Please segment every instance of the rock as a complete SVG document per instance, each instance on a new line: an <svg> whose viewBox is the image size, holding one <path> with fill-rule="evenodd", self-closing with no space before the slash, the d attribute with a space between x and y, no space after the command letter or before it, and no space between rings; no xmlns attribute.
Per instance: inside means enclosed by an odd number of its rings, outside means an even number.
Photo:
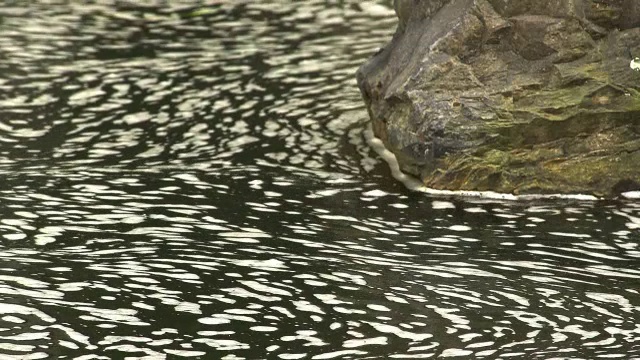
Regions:
<svg viewBox="0 0 640 360"><path fill-rule="evenodd" d="M489 190L513 193L590 193L602 196L610 195L619 190L632 188L640 182L640 70L640 31L640 0L396 0L394 4L399 20L398 28L391 42L357 71L358 82L372 120L374 132L397 157L403 171L416 175L430 188L457 190Z"/></svg>

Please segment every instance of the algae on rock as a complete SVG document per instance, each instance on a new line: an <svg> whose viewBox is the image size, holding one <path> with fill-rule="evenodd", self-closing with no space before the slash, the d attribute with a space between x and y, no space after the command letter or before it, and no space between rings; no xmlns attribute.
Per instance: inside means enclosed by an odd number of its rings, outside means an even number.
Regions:
<svg viewBox="0 0 640 360"><path fill-rule="evenodd" d="M396 0L394 4L399 18L399 26L390 44L359 69L357 76L376 134L397 157L403 171L416 175L428 186L439 189L484 190L519 193L582 192L608 196L625 184L624 189L640 187L640 73L640 66L632 54L640 53L640 0L560 0Z"/></svg>

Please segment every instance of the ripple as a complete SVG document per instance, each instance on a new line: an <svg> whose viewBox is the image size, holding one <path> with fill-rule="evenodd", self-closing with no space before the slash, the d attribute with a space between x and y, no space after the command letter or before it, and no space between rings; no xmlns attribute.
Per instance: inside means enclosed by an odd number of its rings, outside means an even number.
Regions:
<svg viewBox="0 0 640 360"><path fill-rule="evenodd" d="M78 358L267 358L294 359L475 357L494 358L634 357L638 338L638 236L640 209L634 202L603 202L574 200L514 202L501 199L414 195L388 178L388 170L366 143L365 114L353 75L357 66L391 35L396 22L390 2L330 2L307 0L295 3L218 1L193 4L133 3L0 6L3 19L0 62L0 174L0 280L0 357L24 359L63 356Z"/></svg>

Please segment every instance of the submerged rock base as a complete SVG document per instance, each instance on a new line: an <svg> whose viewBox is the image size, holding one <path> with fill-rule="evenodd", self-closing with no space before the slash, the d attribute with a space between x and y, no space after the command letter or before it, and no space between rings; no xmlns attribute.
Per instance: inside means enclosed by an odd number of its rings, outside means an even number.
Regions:
<svg viewBox="0 0 640 360"><path fill-rule="evenodd" d="M640 54L640 0L396 0L395 5L399 20L399 26L391 42L357 71L358 82L372 120L374 132L396 156L402 170L418 177L426 186L437 189L492 191L506 193L587 193L603 196L640 189L640 71L635 70Z"/></svg>

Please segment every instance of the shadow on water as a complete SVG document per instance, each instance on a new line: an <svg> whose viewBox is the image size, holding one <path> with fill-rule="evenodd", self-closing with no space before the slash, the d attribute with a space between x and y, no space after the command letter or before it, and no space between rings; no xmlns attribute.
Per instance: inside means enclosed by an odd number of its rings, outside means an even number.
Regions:
<svg viewBox="0 0 640 360"><path fill-rule="evenodd" d="M394 359L442 357L513 358L631 358L640 356L638 241L640 205L630 202L542 202L520 203L430 197L409 192L390 179L387 168L364 143L363 132L367 117L355 84L354 70L394 33L395 17L388 3L307 0L287 3L216 1L206 6L123 6L96 4L0 6L0 211L0 353L2 358L174 358L183 357L233 359Z"/></svg>

